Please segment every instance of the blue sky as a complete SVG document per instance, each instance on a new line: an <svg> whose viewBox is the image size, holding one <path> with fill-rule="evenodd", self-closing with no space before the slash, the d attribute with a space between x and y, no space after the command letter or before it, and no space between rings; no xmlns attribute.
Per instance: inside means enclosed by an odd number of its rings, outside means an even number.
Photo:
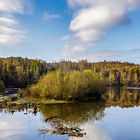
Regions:
<svg viewBox="0 0 140 140"><path fill-rule="evenodd" d="M43 59L47 61L57 60L64 59L76 60L83 59L87 59L90 61L115 60L132 62L139 63L140 57L140 38L140 0L113 0L115 1L107 0L63 0L0 0L0 56L3 57L14 56L18 56Z"/></svg>

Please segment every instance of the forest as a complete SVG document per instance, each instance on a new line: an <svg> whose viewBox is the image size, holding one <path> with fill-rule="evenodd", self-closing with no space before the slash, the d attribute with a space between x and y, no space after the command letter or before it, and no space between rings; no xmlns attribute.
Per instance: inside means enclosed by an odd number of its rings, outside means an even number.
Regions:
<svg viewBox="0 0 140 140"><path fill-rule="evenodd" d="M135 64L126 62L119 62L114 61L108 62L109 61L97 62L89 62L86 60L80 60L77 62L68 61L62 60L60 62L56 62L48 63L45 61L37 59L32 59L17 57L9 57L7 58L0 58L0 90L3 90L5 86L6 87L13 87L24 88L28 86L29 85L37 83L37 82L40 78L41 77L46 74L50 71L54 71L60 69L64 72L62 73L67 73L72 71L76 71L91 70L98 75L99 78L105 80L105 85L112 86L110 85L115 85L124 86L122 85L129 86L140 86L140 65Z"/></svg>
<svg viewBox="0 0 140 140"><path fill-rule="evenodd" d="M123 86L140 86L140 65L132 63L124 62L114 61L92 62L93 63L86 61L88 60L81 60L77 62L74 62L62 60L61 62L57 63L52 63L52 66L56 69L60 68L61 69L66 72L68 71L75 70L81 71L86 69L90 69L94 72L98 74L101 79L102 77L105 81L106 85L110 86L114 85Z"/></svg>
<svg viewBox="0 0 140 140"><path fill-rule="evenodd" d="M45 61L29 59L25 58L17 57L10 57L8 58L0 58L0 80L3 81L6 87L11 87L24 88L28 85L33 84L31 83L37 82L41 75L46 74L47 72L46 63Z"/></svg>

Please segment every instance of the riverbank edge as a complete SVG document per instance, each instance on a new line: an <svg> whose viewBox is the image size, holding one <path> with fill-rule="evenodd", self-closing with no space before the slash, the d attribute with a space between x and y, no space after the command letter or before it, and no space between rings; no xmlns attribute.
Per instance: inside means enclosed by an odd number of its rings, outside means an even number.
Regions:
<svg viewBox="0 0 140 140"><path fill-rule="evenodd" d="M37 105L42 104L48 105L51 104L69 104L78 103L91 102L104 100L104 98L100 97L101 98L94 97L82 98L82 100L71 100L73 101L62 100L46 99L39 99L28 97L21 98L17 96L9 97L7 96L3 97L5 96L1 96L0 101L0 105L4 104L11 105L17 105L32 104L39 104Z"/></svg>

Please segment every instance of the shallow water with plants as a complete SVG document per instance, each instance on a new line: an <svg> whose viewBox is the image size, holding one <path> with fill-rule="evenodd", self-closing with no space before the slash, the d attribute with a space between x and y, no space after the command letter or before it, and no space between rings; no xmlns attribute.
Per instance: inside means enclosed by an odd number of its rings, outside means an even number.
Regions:
<svg viewBox="0 0 140 140"><path fill-rule="evenodd" d="M107 88L106 101L96 101L81 103L57 104L43 105L24 105L6 106L4 107L0 106L0 140L32 140L30 139L37 140L96 140L136 140L140 139L139 131L140 129L140 123L139 119L140 115L140 89L111 88ZM68 136L68 134L60 134L42 133L41 129L53 129L56 125L60 124L64 126L71 128L79 128L84 131L83 135L79 137L72 136Z"/></svg>

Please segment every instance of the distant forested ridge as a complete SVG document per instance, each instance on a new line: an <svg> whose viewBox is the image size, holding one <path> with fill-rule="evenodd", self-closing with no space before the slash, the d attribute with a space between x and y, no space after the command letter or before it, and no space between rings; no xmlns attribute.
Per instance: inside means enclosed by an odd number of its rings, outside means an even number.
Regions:
<svg viewBox="0 0 140 140"><path fill-rule="evenodd" d="M0 80L2 80L6 86L7 87L26 87L26 86L35 82L39 79L42 74L46 74L47 70L46 66L46 62L45 61L29 59L25 58L17 57L10 57L8 58L0 58Z"/></svg>
<svg viewBox="0 0 140 140"><path fill-rule="evenodd" d="M106 80L106 84L109 85L118 85L135 86L140 86L140 65L136 65L128 63L112 62L105 62L101 63L97 63L93 64L93 68L98 74L99 72L100 77L102 77Z"/></svg>
<svg viewBox="0 0 140 140"><path fill-rule="evenodd" d="M82 60L78 62L64 61L64 60L58 63L52 63L52 66L56 69L61 68L59 69L63 69L66 73L67 71L76 70L81 71L87 69L91 69L101 77L99 78L101 78L105 79L106 83L106 85L118 85L135 86L140 86L140 65L132 63L124 62L111 61L111 62L106 61L94 63L90 63L86 60Z"/></svg>
<svg viewBox="0 0 140 140"><path fill-rule="evenodd" d="M96 63L91 63L86 60L81 60L77 62L67 61L63 60L59 62L56 62L48 63L44 61L36 59L32 59L17 57L10 57L8 58L0 58L0 80L2 80L6 86L7 87L25 87L30 84L35 83L39 80L41 76L47 74L48 71L53 71L57 69L61 69L65 73L72 71L70 70L82 71L88 69L94 70L93 71L93 72L98 74L100 78L106 79L105 80L106 85L117 85L136 86L140 86L140 65L136 65L132 63L123 62L114 62L116 61L109 62L105 61Z"/></svg>

